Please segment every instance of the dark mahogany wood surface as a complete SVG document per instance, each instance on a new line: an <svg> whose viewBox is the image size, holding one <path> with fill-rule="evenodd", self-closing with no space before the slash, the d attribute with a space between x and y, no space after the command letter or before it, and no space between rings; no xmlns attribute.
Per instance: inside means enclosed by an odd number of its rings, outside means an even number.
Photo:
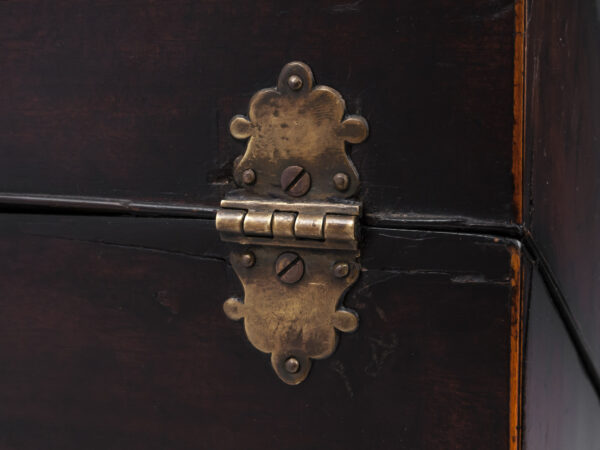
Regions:
<svg viewBox="0 0 600 450"><path fill-rule="evenodd" d="M528 338L526 347L524 395L524 450L591 450L600 448L600 429L597 424L600 417L600 400L588 378L574 347L540 275L534 271L532 278L531 295L527 333Z"/></svg>
<svg viewBox="0 0 600 450"><path fill-rule="evenodd" d="M246 113L250 96L258 89L273 86L284 63L299 59L312 66L318 82L332 86L344 94L349 112L365 115L371 127L370 140L356 147L352 156L362 178L366 213L401 219L433 215L475 221L514 222L512 159L514 22L513 0L362 1L338 0L292 2L271 0L244 1L224 0L92 0L4 0L0 4L0 192L75 195L215 205L230 186L231 164L245 146L229 136L228 123L233 114Z"/></svg>
<svg viewBox="0 0 600 450"><path fill-rule="evenodd" d="M529 2L528 14L527 65L527 151L529 156L530 196L528 226L541 253L547 260L561 290L566 298L598 365L600 366L600 109L600 13L594 0L561 0L548 2Z"/></svg>
<svg viewBox="0 0 600 450"><path fill-rule="evenodd" d="M284 384L273 374L268 357L248 344L240 323L227 320L220 305L228 296L241 294L241 287L226 260L227 250L218 240L213 221L21 215L0 217L1 300L0 305L0 448L13 449L270 449L474 449L508 449L511 276L510 258L516 242L504 239L456 234L368 229L362 276L345 303L360 313L360 331L342 337L338 350L330 359L316 362L307 381L295 388Z"/></svg>

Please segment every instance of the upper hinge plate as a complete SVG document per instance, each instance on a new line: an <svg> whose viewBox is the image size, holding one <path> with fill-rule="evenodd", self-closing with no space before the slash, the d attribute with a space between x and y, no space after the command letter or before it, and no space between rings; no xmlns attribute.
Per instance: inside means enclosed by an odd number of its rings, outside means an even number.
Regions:
<svg viewBox="0 0 600 450"><path fill-rule="evenodd" d="M344 293L356 280L360 272L359 255L359 222L362 204L352 199L358 191L358 173L346 152L346 143L360 143L368 136L367 122L360 116L345 116L345 103L338 91L326 86L315 86L312 72L306 64L293 62L286 65L281 72L276 87L259 91L251 98L248 117L234 116L229 128L236 139L248 139L246 151L234 164L234 179L242 189L232 192L223 200L216 217L216 225L222 240L242 245L231 254L230 260L244 287L244 299L229 298L224 305L225 313L234 320L243 319L248 340L258 349L271 355L272 365L279 377L288 384L298 384L307 377L312 359L326 358L334 351L337 340L335 330L350 332L358 326L358 315L339 304Z"/></svg>

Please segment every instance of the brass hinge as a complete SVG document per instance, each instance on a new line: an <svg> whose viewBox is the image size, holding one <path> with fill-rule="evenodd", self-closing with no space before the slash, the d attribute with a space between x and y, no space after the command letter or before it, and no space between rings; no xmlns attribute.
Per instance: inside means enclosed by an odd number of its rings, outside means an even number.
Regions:
<svg viewBox="0 0 600 450"><path fill-rule="evenodd" d="M226 199L221 202L221 209L217 212L216 225L221 234L221 240L246 244L253 244L308 248L319 248L356 250L358 246L359 217L362 206L357 202L347 203L319 202L311 203L289 202L268 200Z"/></svg>
<svg viewBox="0 0 600 450"><path fill-rule="evenodd" d="M241 245L231 253L230 260L244 287L244 300L232 298L224 303L225 313L233 320L243 319L248 340L258 349L270 354L273 367L281 379L289 384L298 384L308 376L312 359L326 358L335 350L337 339L335 329L349 333L358 327L357 314L338 305L343 295L360 274L359 253L359 221L362 203L353 199L358 189L358 174L346 153L345 142L360 143L367 137L368 126L361 116L345 116L345 103L338 91L325 86L313 86L313 74L306 64L295 62L286 65L279 76L277 87L258 91L251 100L248 118L236 115L229 124L232 135L239 139L249 139L245 153L234 164L234 179L241 189L226 195L216 216L216 225L222 240Z"/></svg>

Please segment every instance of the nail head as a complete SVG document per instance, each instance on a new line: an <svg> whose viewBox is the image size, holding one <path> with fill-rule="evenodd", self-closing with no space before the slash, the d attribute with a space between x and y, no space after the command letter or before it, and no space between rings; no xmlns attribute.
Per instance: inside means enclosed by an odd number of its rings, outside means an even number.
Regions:
<svg viewBox="0 0 600 450"><path fill-rule="evenodd" d="M255 183L256 179L256 175L254 170L250 169L246 169L242 174L242 179L243 183L247 185L251 185Z"/></svg>
<svg viewBox="0 0 600 450"><path fill-rule="evenodd" d="M241 261L243 266L249 268L255 265L255 255L251 252L245 252L241 257Z"/></svg>
<svg viewBox="0 0 600 450"><path fill-rule="evenodd" d="M346 277L349 273L349 268L350 270L348 263L342 262L343 263L339 263L335 264L334 269L334 275L338 278L342 278Z"/></svg>
<svg viewBox="0 0 600 450"><path fill-rule="evenodd" d="M334 184L337 190L341 191L345 191L348 189L349 185L349 178L347 174L340 172L341 173L336 173L333 178Z"/></svg>
<svg viewBox="0 0 600 450"><path fill-rule="evenodd" d="M298 360L293 357L289 357L285 362L285 368L287 372L293 374L298 372L300 368L300 364Z"/></svg>
<svg viewBox="0 0 600 450"><path fill-rule="evenodd" d="M288 79L288 85L291 89L296 91L301 89L303 85L303 82L301 78L297 75L291 75Z"/></svg>

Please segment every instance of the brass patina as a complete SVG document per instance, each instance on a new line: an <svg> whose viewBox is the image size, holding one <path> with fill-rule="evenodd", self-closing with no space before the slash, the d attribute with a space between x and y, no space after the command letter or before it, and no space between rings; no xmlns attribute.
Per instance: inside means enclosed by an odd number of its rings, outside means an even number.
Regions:
<svg viewBox="0 0 600 450"><path fill-rule="evenodd" d="M292 61L282 69L276 87L259 91L251 99L248 117L235 116L230 123L231 134L238 139L249 139L245 153L234 165L234 180L243 188L226 195L217 214L216 225L223 240L238 244L229 259L244 288L244 299L229 298L224 305L224 312L233 320L243 319L248 340L258 349L271 355L272 366L280 378L288 384L298 384L308 376L312 359L322 359L332 354L337 344L337 331L352 332L358 327L358 315L340 305L345 292L358 278L360 271L358 243L361 203L351 199L358 190L358 174L346 152L345 143L360 143L368 136L367 122L360 116L345 116L345 102L338 92L326 86L315 86L312 72L306 64Z"/></svg>

